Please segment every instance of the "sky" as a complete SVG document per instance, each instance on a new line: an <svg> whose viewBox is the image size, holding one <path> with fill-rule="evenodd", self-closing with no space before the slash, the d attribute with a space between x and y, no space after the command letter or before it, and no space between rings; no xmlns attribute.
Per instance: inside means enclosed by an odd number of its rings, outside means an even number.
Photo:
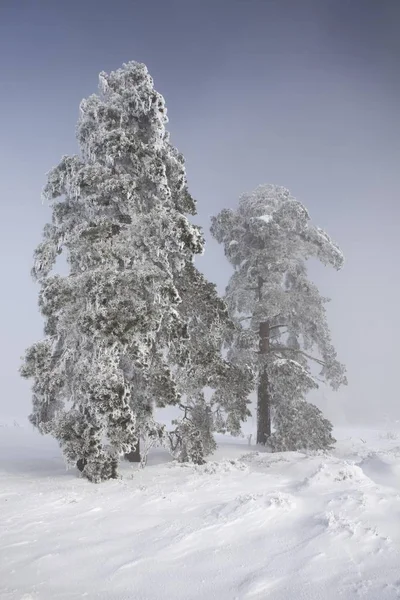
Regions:
<svg viewBox="0 0 400 600"><path fill-rule="evenodd" d="M67 2L4 0L0 3L0 250L1 272L0 317L0 416L23 418L30 412L30 385L17 374L25 348L43 336L43 323L37 308L38 289L31 279L32 254L51 212L40 200L47 173L66 154L76 153L75 128L80 100L97 90L98 72L114 70L129 60L144 61L166 101L172 141L185 156L190 190L198 202L197 223L203 226L207 235L206 252L197 264L222 293L231 272L222 250L208 235L210 217L225 207L235 208L241 194L265 182L283 185L308 208L313 221L328 231L345 253L346 263L341 273L312 264L310 272L323 294L332 298L327 314L339 357L348 367L349 386L335 394L321 388L317 399L332 419L374 423L385 414L388 422L400 418L399 367L400 246L397 174L400 156L400 79L398 67L400 56L400 3L396 0L174 0L71 0Z"/></svg>

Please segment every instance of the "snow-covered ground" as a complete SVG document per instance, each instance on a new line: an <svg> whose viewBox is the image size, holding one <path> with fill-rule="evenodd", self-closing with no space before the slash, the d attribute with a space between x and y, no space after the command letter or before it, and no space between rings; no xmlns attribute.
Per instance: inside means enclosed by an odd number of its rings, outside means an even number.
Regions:
<svg viewBox="0 0 400 600"><path fill-rule="evenodd" d="M340 442L330 456L295 453L267 454L248 448L246 440L227 439L208 463L200 467L174 464L159 450L152 455L145 470L138 471L136 466L124 465L122 479L98 485L91 484L65 468L56 444L24 427L10 426L0 428L0 600L48 600L80 598L106 600L265 600L356 599L382 600L400 598L400 432L386 435L384 431L344 429L335 432Z"/></svg>

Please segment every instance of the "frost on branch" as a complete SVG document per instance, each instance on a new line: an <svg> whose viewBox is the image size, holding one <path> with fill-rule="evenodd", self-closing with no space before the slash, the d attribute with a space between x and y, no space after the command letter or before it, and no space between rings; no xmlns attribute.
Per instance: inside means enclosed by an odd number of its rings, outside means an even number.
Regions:
<svg viewBox="0 0 400 600"><path fill-rule="evenodd" d="M310 390L318 388L318 384L312 376L306 363L303 365L292 359L279 358L268 361L267 370L271 397L271 401L274 406L285 403L289 403L297 399L305 396Z"/></svg>
<svg viewBox="0 0 400 600"><path fill-rule="evenodd" d="M314 225L304 205L293 197L287 189L272 184L257 187L252 193L242 195L237 210L225 209L212 219L211 231L216 240L224 246L225 253L234 270L227 287L225 297L230 315L235 323L235 328L227 339L228 358L233 366L251 369L258 396L258 421L257 442L263 444L268 443L272 432L271 425L273 420L281 438L285 436L291 415L306 415L305 398L308 392L318 386L312 372L318 367L320 377L336 389L346 383L345 368L337 359L327 322L325 306L327 300L321 296L316 286L308 279L307 264L308 258L316 258L324 264L340 270L344 261L342 253L326 232ZM307 416L313 415L315 428L326 428L326 439L307 428L307 419L301 417L302 443L308 434L311 445L325 447L330 435L328 423L310 408ZM295 437L301 431L296 426L288 435L292 445L296 445ZM290 415L284 420L282 414Z"/></svg>
<svg viewBox="0 0 400 600"><path fill-rule="evenodd" d="M183 416L175 421L175 427L170 436L171 443L170 448L174 457L181 461L200 462L215 449L216 445L213 437L213 431L227 431L236 435L240 430L240 423L249 416L248 405L248 397L251 387L251 374L248 369L232 365L221 355L224 341L234 327L229 318L225 302L218 297L215 285L207 281L193 264L188 264L176 281L181 301L178 312L187 324L187 339L185 345L174 345L171 349L171 358L176 366L174 373L178 388L182 398L181 405ZM207 400L204 391L207 387L209 392Z"/></svg>
<svg viewBox="0 0 400 600"><path fill-rule="evenodd" d="M274 413L274 422L275 430L269 438L267 444L270 449L275 452L288 451L311 450L328 450L332 448L336 440L331 436L332 426L328 420L324 418L320 410L314 405L303 400L296 400L291 402L286 402L279 404Z"/></svg>
<svg viewBox="0 0 400 600"><path fill-rule="evenodd" d="M42 432L51 434L59 441L68 462L79 463L85 476L95 482L116 476L118 458L136 446L140 437L150 437L154 431L153 407L179 403L183 391L175 363L186 364L192 352L187 348L190 321L183 307L185 290L182 281L186 272L191 272L194 255L203 252L204 243L202 231L189 221L187 215L195 215L195 204L188 190L183 156L171 145L166 129L167 117L164 99L155 89L145 65L132 62L109 74L101 73L99 93L82 101L77 131L81 155L63 157L58 165L49 172L43 196L52 206L52 222L45 227L42 242L35 251L33 274L40 286L39 304L45 323L45 340L28 349L21 373L33 381L33 411L30 419ZM69 269L68 276L54 275L53 269L60 252L65 254ZM203 367L192 377L196 388L202 379ZM202 356L191 357L193 365Z"/></svg>
<svg viewBox="0 0 400 600"><path fill-rule="evenodd" d="M197 402L192 401L186 406L181 407L184 413L182 418L172 421L176 428L169 433L170 446L172 455L180 462L191 462L195 464L204 464L206 455L211 453L216 447L213 435L213 427L211 414L209 408L205 402L204 397L200 397Z"/></svg>

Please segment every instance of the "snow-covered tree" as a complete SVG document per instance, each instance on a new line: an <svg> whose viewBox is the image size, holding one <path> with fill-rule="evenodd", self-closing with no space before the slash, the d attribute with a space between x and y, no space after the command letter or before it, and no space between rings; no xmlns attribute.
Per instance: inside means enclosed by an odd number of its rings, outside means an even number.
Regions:
<svg viewBox="0 0 400 600"><path fill-rule="evenodd" d="M320 376L335 389L346 383L345 368L337 360L327 323L325 305L327 299L322 297L317 288L308 278L306 263L309 258L319 259L322 263L340 269L343 264L343 254L325 232L312 224L306 208L283 187L265 185L241 197L237 210L224 210L212 219L211 231L217 241L224 244L225 253L234 270L226 291L226 299L230 313L236 324L236 330L228 342L228 357L234 365L251 367L255 376L257 391L257 444L271 443L275 449L295 449L306 439L308 447L328 447L334 442L330 435L330 425L315 407L306 409L305 398L310 389L318 387L317 380L313 374L311 364L318 364L321 368ZM271 421L274 416L275 434L271 437ZM291 417L298 419L298 423L289 425ZM302 427L304 431L300 439L298 432Z"/></svg>
<svg viewBox="0 0 400 600"><path fill-rule="evenodd" d="M335 441L331 434L332 430L332 425L328 420L324 418L320 410L314 405L301 399L288 402L279 403L274 412L274 422L275 430L268 440L268 446L274 451L316 450L329 449L334 445Z"/></svg>
<svg viewBox="0 0 400 600"><path fill-rule="evenodd" d="M174 361L177 366L175 373L178 389L182 396L180 407L182 411L182 417L174 421L175 429L169 433L172 454L180 461L190 461L201 464L206 456L212 452L216 446L213 435L214 431L229 432L234 435L239 433L241 423L250 414L248 408L248 396L251 389L252 375L248 368L240 368L230 363L223 357L222 352L225 337L233 330L233 323L229 318L226 303L218 297L215 285L207 281L193 264L187 266L177 281L177 287L182 301L178 310L188 326L188 337L185 349L188 357L181 363L177 355Z"/></svg>
<svg viewBox="0 0 400 600"><path fill-rule="evenodd" d="M86 477L95 482L116 476L118 456L133 450L141 434L163 435L154 418L154 407L179 403L181 394L172 365L184 365L191 358L188 346L188 320L180 306L184 275L194 273L193 256L203 251L203 234L185 216L195 214L195 204L188 190L183 157L170 143L165 126L167 119L164 99L155 89L145 65L131 62L114 72L100 74L99 94L82 101L77 131L81 155L64 156L59 165L50 171L42 197L52 204L52 223L45 226L42 242L36 250L33 275L40 285L40 309L45 320L45 338L28 349L21 371L23 376L33 379L33 410L30 420L42 432L56 436L69 463L78 463ZM66 254L69 269L68 276L54 274L57 255Z"/></svg>

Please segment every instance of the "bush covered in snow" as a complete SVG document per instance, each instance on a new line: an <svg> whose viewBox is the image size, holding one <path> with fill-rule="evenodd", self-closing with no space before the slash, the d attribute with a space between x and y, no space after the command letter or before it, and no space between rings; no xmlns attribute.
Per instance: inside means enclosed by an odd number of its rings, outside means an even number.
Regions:
<svg viewBox="0 0 400 600"><path fill-rule="evenodd" d="M328 450L332 448L336 440L331 436L332 429L332 425L328 420L324 418L321 411L314 405L303 400L296 400L279 404L274 412L274 424L275 430L269 438L267 444L274 452L306 450Z"/></svg>

